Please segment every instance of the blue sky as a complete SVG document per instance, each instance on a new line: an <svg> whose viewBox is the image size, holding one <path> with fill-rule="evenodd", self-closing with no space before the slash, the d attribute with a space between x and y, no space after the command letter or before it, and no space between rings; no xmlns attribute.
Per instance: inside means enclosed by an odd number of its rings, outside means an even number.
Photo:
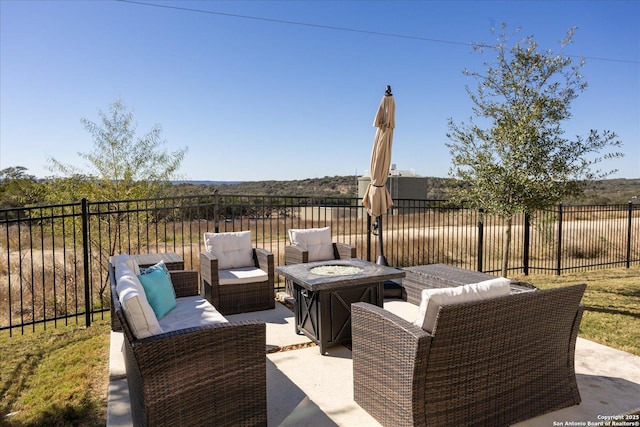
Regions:
<svg viewBox="0 0 640 427"><path fill-rule="evenodd" d="M20 165L39 178L52 174L47 168L48 157L86 169L77 153L92 152L93 141L79 120L99 121L99 114L119 98L135 115L140 136L159 124L169 152L185 147L189 148L179 173L188 180L283 180L366 173L374 135L373 119L386 85L391 85L396 101L396 123L392 161L400 169L412 169L422 176L447 177L451 159L446 145L447 120L466 121L474 113L464 86L476 86L462 74L463 69L482 70L485 58L472 52L468 42L494 42L489 29L506 21L510 29L522 28L521 35L533 35L542 48L556 50L570 26L578 27L573 44L565 48L565 54L587 57L582 71L589 86L572 104L573 118L563 126L568 136L587 135L590 129L614 130L623 142L624 158L600 164L601 169L620 169L612 178L640 178L640 1L145 1L153 6L115 1L0 1L0 169Z"/></svg>

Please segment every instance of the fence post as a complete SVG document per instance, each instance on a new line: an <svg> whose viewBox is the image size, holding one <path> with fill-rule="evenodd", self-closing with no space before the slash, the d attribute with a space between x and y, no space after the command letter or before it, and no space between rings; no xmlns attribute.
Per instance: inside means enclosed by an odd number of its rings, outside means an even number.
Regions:
<svg viewBox="0 0 640 427"><path fill-rule="evenodd" d="M631 249L632 227L632 219L633 207L633 203L630 201L628 205L627 237L626 258L626 267L630 269L631 259Z"/></svg>
<svg viewBox="0 0 640 427"><path fill-rule="evenodd" d="M88 328L91 324L91 305L90 280L89 267L90 269L89 260L89 249L88 226L88 216L87 201L86 197L81 199L82 223L82 239L83 249L84 283L85 313L85 323Z"/></svg>
<svg viewBox="0 0 640 427"><path fill-rule="evenodd" d="M562 233L563 211L563 207L562 203L558 205L558 223L557 250L556 257L557 255L556 266L556 273L558 276L561 275L561 265L562 243Z"/></svg>
<svg viewBox="0 0 640 427"><path fill-rule="evenodd" d="M367 261L371 263L371 240L372 228L371 230L372 224L371 217L372 216L367 213L367 236L366 243Z"/></svg>
<svg viewBox="0 0 640 427"><path fill-rule="evenodd" d="M483 218L484 210L479 208L479 214L480 216L477 222L478 231L477 254L478 254L477 259L477 271L483 272L483 255L484 239Z"/></svg>
<svg viewBox="0 0 640 427"><path fill-rule="evenodd" d="M219 198L218 189L214 190L214 232L217 233L219 232Z"/></svg>
<svg viewBox="0 0 640 427"><path fill-rule="evenodd" d="M530 216L528 212L524 212L524 234L523 241L524 239L523 246L523 272L526 277L529 273L529 261L530 239Z"/></svg>

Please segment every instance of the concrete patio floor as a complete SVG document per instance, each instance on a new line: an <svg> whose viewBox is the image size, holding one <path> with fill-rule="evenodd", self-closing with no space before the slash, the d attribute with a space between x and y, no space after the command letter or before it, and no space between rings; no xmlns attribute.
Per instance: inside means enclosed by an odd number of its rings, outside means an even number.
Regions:
<svg viewBox="0 0 640 427"><path fill-rule="evenodd" d="M343 346L330 347L327 355L320 355L318 347L313 346L267 354L267 398L269 426L346 426L379 426L376 420L354 402L353 397L351 351ZM581 425L575 423L602 422L602 417L625 414L640 411L640 357L579 338L577 343L575 364L578 384L582 400L581 404L550 413L516 424L520 427L535 427L565 425ZM110 374L107 427L132 426L127 384L122 356L122 333L111 332ZM306 337L294 334L294 313L278 302L275 309L257 312L226 316L231 321L250 319L260 319L266 322L268 350L310 342ZM412 322L417 314L417 306L398 300L387 300L384 305L386 309ZM341 378L340 384L336 384L334 378Z"/></svg>

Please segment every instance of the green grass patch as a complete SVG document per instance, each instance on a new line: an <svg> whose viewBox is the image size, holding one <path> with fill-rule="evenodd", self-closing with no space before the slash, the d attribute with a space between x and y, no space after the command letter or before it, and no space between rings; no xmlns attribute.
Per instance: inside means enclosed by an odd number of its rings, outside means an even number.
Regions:
<svg viewBox="0 0 640 427"><path fill-rule="evenodd" d="M587 286L582 302L586 306L581 324L579 336L586 339L640 356L640 267L636 266L629 269L621 268L585 271L565 273L561 276L541 275L517 276L521 280L529 282L542 289L586 282Z"/></svg>
<svg viewBox="0 0 640 427"><path fill-rule="evenodd" d="M0 353L2 357L0 364L0 425L7 426L105 426L106 420L110 324L108 320L97 320L88 328L72 325L40 330L10 337L7 331L0 334Z"/></svg>

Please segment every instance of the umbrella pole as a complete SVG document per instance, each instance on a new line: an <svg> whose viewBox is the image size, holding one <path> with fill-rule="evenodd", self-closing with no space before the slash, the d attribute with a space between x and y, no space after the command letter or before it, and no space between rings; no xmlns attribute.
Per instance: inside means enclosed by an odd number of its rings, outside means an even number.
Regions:
<svg viewBox="0 0 640 427"><path fill-rule="evenodd" d="M376 264L385 266L389 266L388 265L386 258L384 254L383 242L382 225L382 214L376 218L377 224L379 255Z"/></svg>

